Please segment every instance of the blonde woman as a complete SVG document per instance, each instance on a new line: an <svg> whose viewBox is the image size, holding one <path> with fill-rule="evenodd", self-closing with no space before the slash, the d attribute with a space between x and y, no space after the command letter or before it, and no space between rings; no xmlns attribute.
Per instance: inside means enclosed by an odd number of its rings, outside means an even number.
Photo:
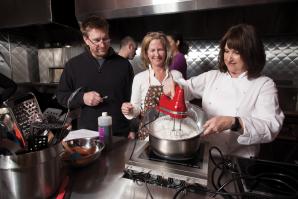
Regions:
<svg viewBox="0 0 298 199"><path fill-rule="evenodd" d="M134 77L132 88L132 94L130 102L126 102L122 104L122 112L128 120L129 119L136 118L149 109L156 106L158 104L159 98L162 92L162 88L165 83L171 79L175 80L182 77L181 73L175 70L169 71L168 65L169 66L171 54L170 53L170 47L166 35L160 32L151 32L146 35L143 39L141 47L141 57L143 65L148 69L138 74ZM139 131L137 135L128 135L132 138L136 137L140 139L144 139L148 136L148 132Z"/></svg>

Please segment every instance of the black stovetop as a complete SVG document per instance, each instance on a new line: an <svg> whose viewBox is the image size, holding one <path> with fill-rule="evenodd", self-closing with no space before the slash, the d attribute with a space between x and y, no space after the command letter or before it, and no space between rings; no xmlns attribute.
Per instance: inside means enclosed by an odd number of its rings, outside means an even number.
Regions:
<svg viewBox="0 0 298 199"><path fill-rule="evenodd" d="M204 143L201 143L199 148L192 158L183 160L171 159L160 156L151 149L149 145L147 148L145 148L144 152L140 154L139 158L149 160L160 162L163 162L175 165L187 166L188 167L196 168L200 169L202 166L204 152L205 146L204 148Z"/></svg>

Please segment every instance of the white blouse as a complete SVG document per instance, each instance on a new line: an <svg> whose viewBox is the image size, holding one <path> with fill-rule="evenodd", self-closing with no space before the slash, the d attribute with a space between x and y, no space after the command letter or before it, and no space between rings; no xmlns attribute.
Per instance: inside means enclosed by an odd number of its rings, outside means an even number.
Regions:
<svg viewBox="0 0 298 199"><path fill-rule="evenodd" d="M242 74L237 78L232 78L229 73L223 73L217 70L213 70L187 80L180 79L176 82L184 86L187 99L198 98L202 98L202 108L207 114L209 118L216 116L227 116L240 117L243 122L244 127L241 132L236 132L229 130L216 134L205 136L204 139L208 140L212 146L216 146L220 148L224 154L236 155L246 157L255 157L259 151L259 144L273 141L279 133L283 123L284 115L279 106L277 91L275 84L270 78L263 76L255 79L249 80L246 72Z"/></svg>
<svg viewBox="0 0 298 199"><path fill-rule="evenodd" d="M134 78L132 86L132 91L131 100L130 102L133 106L133 113L125 116L127 119L131 119L138 116L143 108L144 108L144 103L146 95L150 85L154 86L159 85L163 85L169 80L170 80L172 77L174 81L178 79L178 78L182 78L182 74L178 71L174 70L171 70L171 74L170 76L168 68L166 71L166 75L162 82L158 82L160 81L155 77L153 69L150 67L146 70L137 74ZM150 75L150 80L149 78Z"/></svg>

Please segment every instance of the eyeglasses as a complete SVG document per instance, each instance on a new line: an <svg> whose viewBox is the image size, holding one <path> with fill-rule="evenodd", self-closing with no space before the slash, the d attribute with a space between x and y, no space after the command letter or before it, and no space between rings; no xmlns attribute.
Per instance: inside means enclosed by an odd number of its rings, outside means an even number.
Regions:
<svg viewBox="0 0 298 199"><path fill-rule="evenodd" d="M102 43L105 44L105 45L110 43L111 39L107 38L99 38L92 40L88 37L87 38L92 44L96 46L100 44L100 42L104 42Z"/></svg>

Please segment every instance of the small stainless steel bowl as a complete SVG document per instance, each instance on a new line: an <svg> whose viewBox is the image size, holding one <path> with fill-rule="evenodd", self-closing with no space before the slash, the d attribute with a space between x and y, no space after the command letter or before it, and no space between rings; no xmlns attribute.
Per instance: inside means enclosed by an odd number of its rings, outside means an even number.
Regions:
<svg viewBox="0 0 298 199"><path fill-rule="evenodd" d="M71 165L76 167L80 167L85 166L90 164L100 157L101 153L104 148L104 144L100 142L98 137L93 137L95 138L81 138L65 141L62 142L63 146L64 146L65 150L64 154L62 155L62 159Z"/></svg>

